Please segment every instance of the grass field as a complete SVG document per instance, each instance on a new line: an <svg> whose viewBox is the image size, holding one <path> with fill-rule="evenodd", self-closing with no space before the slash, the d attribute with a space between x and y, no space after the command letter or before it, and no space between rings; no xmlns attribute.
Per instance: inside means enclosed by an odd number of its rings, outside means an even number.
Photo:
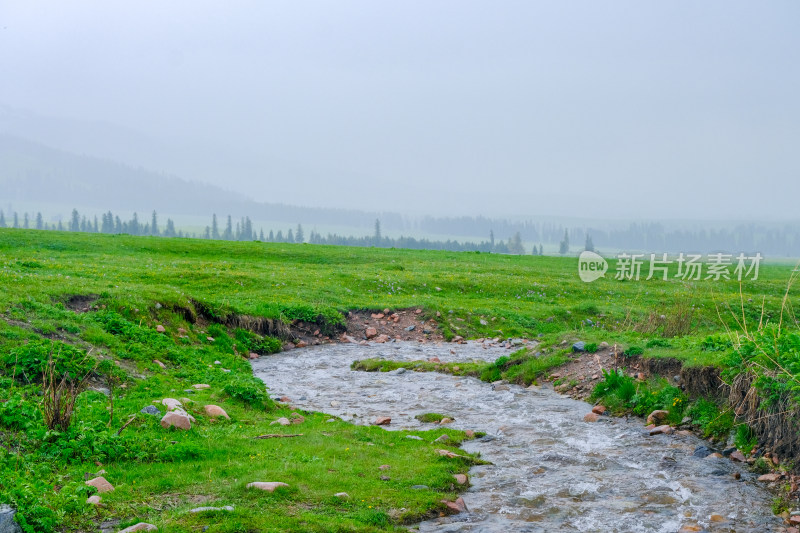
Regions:
<svg viewBox="0 0 800 533"><path fill-rule="evenodd" d="M743 317L752 329L760 322L793 322L790 305L797 300L796 287L783 300L793 267L785 263L762 265L758 281L618 281L611 274L590 284L579 280L576 258L540 257L173 239L0 229L0 401L0 500L15 504L28 532L78 530L112 517L123 520L120 527L141 520L157 524L160 531L254 531L291 529L361 531L386 530L445 510L441 500L458 497L451 475L466 472L474 459L441 458L429 442L445 431L456 445L465 435L452 429L418 433L425 441L408 440L403 433L347 424L316 413L301 413L304 423L285 427L268 424L295 411L274 402L253 375L243 354L273 352L277 341L222 320L232 316L315 322L331 336L342 330L346 310L418 307L438 323L445 336L539 338L545 346L573 340L615 342L653 357L675 357L690 365L720 365L731 346L725 329L741 330ZM113 418L108 396L88 390L78 397L71 427L49 431L42 420L42 370L52 354L58 371L76 376L92 370L94 384L112 384ZM140 414L118 436L117 431L134 414L157 399L189 396L183 407L197 419L191 431L162 430L156 417ZM85 474L104 469L115 488L97 507L86 505ZM265 494L244 488L250 481L285 481L290 487ZM199 505L236 505L230 515L187 513ZM208 403L223 406L232 420L212 421L202 408ZM527 380L548 367L534 361L527 363ZM303 433L303 437L252 439L266 433ZM380 464L392 464L389 482L381 479ZM211 387L191 394L183 392L198 382ZM564 354L552 353L550 360L556 365ZM414 484L428 485L430 490L410 490ZM349 500L332 496L347 491ZM486 368L469 369L479 376Z"/></svg>

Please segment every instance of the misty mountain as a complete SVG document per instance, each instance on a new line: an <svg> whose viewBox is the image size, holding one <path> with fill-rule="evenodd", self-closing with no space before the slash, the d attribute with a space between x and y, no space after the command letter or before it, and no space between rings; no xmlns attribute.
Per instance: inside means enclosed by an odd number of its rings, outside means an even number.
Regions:
<svg viewBox="0 0 800 533"><path fill-rule="evenodd" d="M78 206L86 209L136 211L144 214L155 210L163 214L211 216L212 212L221 215L248 216L263 220L282 221L292 224L333 224L360 227L372 227L376 218L380 218L385 228L392 229L402 225L402 217L396 214L337 209L312 208L273 203L256 202L244 195L207 184L192 181L96 157L75 154L9 135L0 134L0 185L3 191L2 203L12 202L42 203L62 205L66 211Z"/></svg>

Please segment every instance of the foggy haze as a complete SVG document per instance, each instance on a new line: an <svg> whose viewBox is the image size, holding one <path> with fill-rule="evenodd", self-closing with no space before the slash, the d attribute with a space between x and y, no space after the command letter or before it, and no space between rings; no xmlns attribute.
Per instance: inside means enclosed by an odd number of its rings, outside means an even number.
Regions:
<svg viewBox="0 0 800 533"><path fill-rule="evenodd" d="M568 2L251 2L143 1L134 3L80 2L6 2L0 5L0 132L62 149L221 186L259 201L418 214L555 215L605 218L796 219L800 146L799 4L795 2Z"/></svg>

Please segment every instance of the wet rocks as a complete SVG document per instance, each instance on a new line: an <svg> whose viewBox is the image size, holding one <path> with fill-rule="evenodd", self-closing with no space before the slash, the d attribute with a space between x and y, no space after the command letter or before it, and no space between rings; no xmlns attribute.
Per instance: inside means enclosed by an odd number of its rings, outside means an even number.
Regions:
<svg viewBox="0 0 800 533"><path fill-rule="evenodd" d="M584 417L584 421L587 422L593 423L598 421L600 417L600 415L594 412L588 412Z"/></svg>
<svg viewBox="0 0 800 533"><path fill-rule="evenodd" d="M163 416L159 424L164 428L167 429L174 426L179 429L186 430L191 430L191 422L189 416L182 412L172 411Z"/></svg>
<svg viewBox="0 0 800 533"><path fill-rule="evenodd" d="M380 426L384 425L388 425L392 422L390 417L378 417L373 421L372 425L376 425Z"/></svg>
<svg viewBox="0 0 800 533"><path fill-rule="evenodd" d="M736 462L746 462L747 460L743 454L738 449L730 454L730 459Z"/></svg>
<svg viewBox="0 0 800 533"><path fill-rule="evenodd" d="M459 497L455 501L441 500L441 503L444 503L447 508L451 513L455 514L467 512L467 508L463 498Z"/></svg>
<svg viewBox="0 0 800 533"><path fill-rule="evenodd" d="M661 425L653 428L649 430L649 434L652 435L664 434L669 435L673 433L673 428L668 425Z"/></svg>
<svg viewBox="0 0 800 533"><path fill-rule="evenodd" d="M281 482L252 482L248 483L246 487L265 491L270 492L274 492L277 488L284 487L289 487L289 485L285 483Z"/></svg>
<svg viewBox="0 0 800 533"><path fill-rule="evenodd" d="M20 527L14 519L16 512L16 510L8 505L0 505L0 533L21 533L22 531Z"/></svg>
<svg viewBox="0 0 800 533"><path fill-rule="evenodd" d="M666 410L653 410L648 416L646 421L648 425L653 424L657 425L661 422L666 419L670 412Z"/></svg>
<svg viewBox="0 0 800 533"><path fill-rule="evenodd" d="M692 455L699 458L704 458L714 453L711 449L705 446L701 445L696 447Z"/></svg>
<svg viewBox="0 0 800 533"><path fill-rule="evenodd" d="M104 477L100 476L84 482L86 485L94 487L97 489L98 493L112 492L114 488Z"/></svg>
<svg viewBox="0 0 800 533"><path fill-rule="evenodd" d="M606 407L602 405L597 405L592 408L592 413L594 413L598 415L603 415L606 411Z"/></svg>
<svg viewBox="0 0 800 533"><path fill-rule="evenodd" d="M223 417L230 420L230 417L223 408L216 405L205 405L204 410L209 417L214 418Z"/></svg>

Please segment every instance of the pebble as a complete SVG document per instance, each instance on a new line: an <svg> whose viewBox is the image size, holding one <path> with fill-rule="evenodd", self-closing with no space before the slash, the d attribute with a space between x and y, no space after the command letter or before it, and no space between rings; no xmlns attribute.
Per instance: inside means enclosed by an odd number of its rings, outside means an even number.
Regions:
<svg viewBox="0 0 800 533"><path fill-rule="evenodd" d="M350 497L348 493L344 492L340 492L333 495L336 497L342 499L349 499Z"/></svg>
<svg viewBox="0 0 800 533"><path fill-rule="evenodd" d="M591 413L587 413L584 417L584 421L587 422L596 422L600 419L600 415L594 412L589 412Z"/></svg>
<svg viewBox="0 0 800 533"><path fill-rule="evenodd" d="M161 411L154 406L153 405L149 405L140 410L141 413L159 417L162 415Z"/></svg>
<svg viewBox="0 0 800 533"><path fill-rule="evenodd" d="M426 485L414 485L410 487L410 488L414 490L426 490L430 488Z"/></svg>
<svg viewBox="0 0 800 533"><path fill-rule="evenodd" d="M468 477L464 474L454 474L453 476L457 483L463 485L467 483L468 481Z"/></svg>
<svg viewBox="0 0 800 533"><path fill-rule="evenodd" d="M283 426L287 426L291 425L291 423L288 418L282 417L272 422L271 421L270 426L278 424L279 425Z"/></svg>

